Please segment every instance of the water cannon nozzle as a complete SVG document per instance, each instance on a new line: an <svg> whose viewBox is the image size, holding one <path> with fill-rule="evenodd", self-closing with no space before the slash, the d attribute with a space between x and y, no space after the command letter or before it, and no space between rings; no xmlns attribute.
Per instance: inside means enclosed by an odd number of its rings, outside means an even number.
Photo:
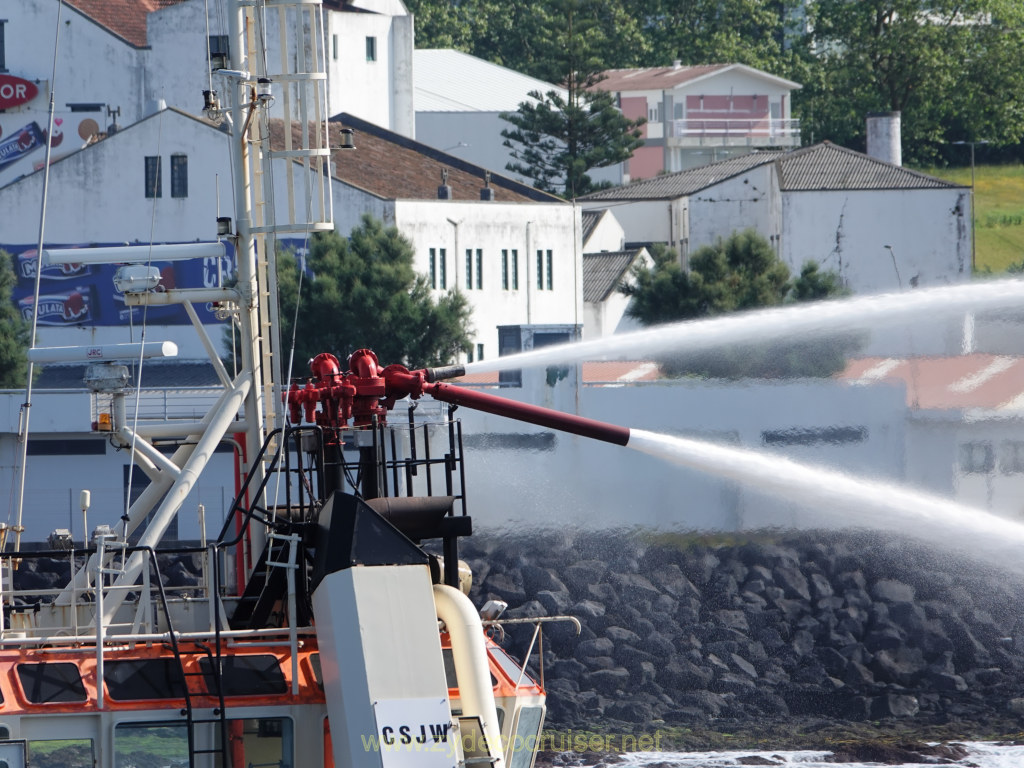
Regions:
<svg viewBox="0 0 1024 768"><path fill-rule="evenodd" d="M448 379L461 377L465 375L465 366L461 365L453 365L434 368L425 368L426 380L431 383Z"/></svg>

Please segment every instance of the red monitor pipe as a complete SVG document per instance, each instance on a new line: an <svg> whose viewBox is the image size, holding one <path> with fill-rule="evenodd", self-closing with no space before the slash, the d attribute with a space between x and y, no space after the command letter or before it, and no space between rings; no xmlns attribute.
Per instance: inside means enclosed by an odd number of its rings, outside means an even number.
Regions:
<svg viewBox="0 0 1024 768"><path fill-rule="evenodd" d="M438 378L453 378L465 374L460 366L416 371L396 370L400 366L389 366L384 372L389 394L401 392L417 399L423 392L440 401L481 411L593 439L624 446L628 443L630 435L628 428L529 404L513 401L506 398L467 388L439 382Z"/></svg>

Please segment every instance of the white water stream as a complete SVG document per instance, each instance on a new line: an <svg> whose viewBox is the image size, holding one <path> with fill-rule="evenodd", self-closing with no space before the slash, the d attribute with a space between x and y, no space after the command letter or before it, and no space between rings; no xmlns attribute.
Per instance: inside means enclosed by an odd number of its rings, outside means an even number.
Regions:
<svg viewBox="0 0 1024 768"><path fill-rule="evenodd" d="M466 373L479 373L534 366L554 365L602 359L640 359L644 356L666 351L691 352L713 349L729 343L747 343L796 337L803 338L832 332L866 330L893 325L899 321L916 320L1024 305L1024 280L991 280L960 285L809 303L657 326L637 332L620 334L593 340L547 347L517 354L466 364Z"/></svg>
<svg viewBox="0 0 1024 768"><path fill-rule="evenodd" d="M940 497L890 484L856 478L831 469L810 466L779 456L728 446L633 429L627 447L673 463L751 486L758 491L814 508L822 523L893 530L944 545L964 549L1009 567L1018 567L1024 547L1024 524Z"/></svg>

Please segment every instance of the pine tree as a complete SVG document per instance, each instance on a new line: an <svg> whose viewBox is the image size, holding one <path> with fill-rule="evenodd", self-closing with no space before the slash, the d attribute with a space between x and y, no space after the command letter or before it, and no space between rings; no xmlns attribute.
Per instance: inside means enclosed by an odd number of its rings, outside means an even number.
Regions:
<svg viewBox="0 0 1024 768"><path fill-rule="evenodd" d="M295 337L295 377L306 373L305 362L321 352L332 352L343 364L351 352L364 347L375 350L382 364L400 363L415 367L449 364L456 360L459 353L470 350L469 324L471 311L463 294L452 290L435 301L425 278L413 270L413 246L393 227L388 227L366 214L347 239L333 232L315 235L306 263L308 274L303 276ZM279 256L278 273L281 308L283 348L290 350L299 285L297 260L287 253Z"/></svg>
<svg viewBox="0 0 1024 768"><path fill-rule="evenodd" d="M20 388L26 386L28 366L27 351L30 345L31 331L30 323L22 318L12 300L12 294L16 279L11 256L4 251L0 251L0 326L4 329L0 336L0 388Z"/></svg>
<svg viewBox="0 0 1024 768"><path fill-rule="evenodd" d="M572 199L597 188L587 172L593 168L605 167L626 161L643 142L639 128L645 120L629 120L616 108L612 94L599 88L603 66L599 53L606 40L598 20L583 13L584 3L579 0L552 0L548 7L552 17L560 23L553 24L546 47L552 54L538 75L565 88L565 97L555 91L530 93L532 101L523 102L515 113L504 113L500 116L514 126L502 131L505 146L511 149L514 160L506 168L532 179L535 187Z"/></svg>

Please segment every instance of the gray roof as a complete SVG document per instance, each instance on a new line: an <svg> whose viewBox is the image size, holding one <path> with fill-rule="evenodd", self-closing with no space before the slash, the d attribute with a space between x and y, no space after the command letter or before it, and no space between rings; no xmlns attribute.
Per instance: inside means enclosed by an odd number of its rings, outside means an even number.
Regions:
<svg viewBox="0 0 1024 768"><path fill-rule="evenodd" d="M841 147L828 141L791 151L776 150L756 152L695 168L642 180L624 186L602 190L580 198L584 200L647 200L674 199L692 194L766 163L775 162L778 170L780 189L787 192L810 191L924 189L941 189L956 188L960 185L873 158L863 153Z"/></svg>
<svg viewBox="0 0 1024 768"><path fill-rule="evenodd" d="M636 249L627 251L590 253L583 255L583 302L594 303L604 301L617 287L623 280L642 249Z"/></svg>
<svg viewBox="0 0 1024 768"><path fill-rule="evenodd" d="M601 209L599 210L586 210L582 211L582 243L585 245L593 233L601 219L607 211L607 209Z"/></svg>
<svg viewBox="0 0 1024 768"><path fill-rule="evenodd" d="M817 144L789 152L778 160L780 188L784 191L888 190L899 189L938 189L955 188L959 185L906 168L879 160L862 153L827 142Z"/></svg>
<svg viewBox="0 0 1024 768"><path fill-rule="evenodd" d="M417 49L413 51L414 107L416 112L515 112L520 103L530 100L529 93L536 91L542 94L553 91L566 95L563 88L492 63L463 52L450 49Z"/></svg>
<svg viewBox="0 0 1024 768"><path fill-rule="evenodd" d="M695 168L636 181L624 186L609 188L578 198L582 200L644 200L673 199L691 194L750 169L781 157L785 153L781 151L765 151L746 154Z"/></svg>

